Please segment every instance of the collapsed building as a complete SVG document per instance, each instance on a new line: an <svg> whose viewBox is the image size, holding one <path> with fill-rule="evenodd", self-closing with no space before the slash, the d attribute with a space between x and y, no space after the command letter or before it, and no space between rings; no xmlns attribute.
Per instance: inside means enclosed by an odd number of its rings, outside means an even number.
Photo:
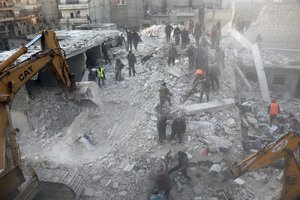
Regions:
<svg viewBox="0 0 300 200"><path fill-rule="evenodd" d="M190 165L188 172L192 179L189 183L180 173L171 174L173 188L169 199L279 199L283 177L282 170L271 167L247 173L236 179L227 174L230 167L235 161L239 162L245 156L281 137L283 133L278 133L278 127L268 127L267 102L263 102L259 81L253 60L257 57L230 34L233 30L221 30L224 34L221 44L226 56L225 69L221 70L221 90L212 91L210 102L198 104L199 94L192 95L184 104L180 100L192 87L192 74L188 69L188 62L184 55L184 50L177 49L183 53L174 66L168 67L166 60L169 44L165 42L164 25L155 25L141 32L144 43L138 44L138 50L132 52L137 56L138 62L136 68L137 76L133 78L127 77L127 65L124 71L124 81L114 82L114 65L106 65L106 86L99 89L101 93L101 105L97 107L79 107L67 101L58 87L50 87L46 82L51 80L46 72L38 74L47 87L38 85L31 88L32 99L27 99L26 119L33 125L26 130L23 119L14 127L20 127L21 131L17 135L24 163L32 162L35 167L39 165L45 168L55 169L61 173L72 169L80 174L85 188L79 199L148 199L154 186L154 180L168 154L170 166L176 166L176 155L179 150L187 153ZM263 41L260 53L271 96L278 98L284 118L291 112L299 119L300 115L297 84L295 77L299 77L297 62L297 54L290 53L293 47L282 44L281 48L290 50L283 53L271 51L271 47L265 46L273 39L262 31ZM96 65L102 60L99 45L118 34L118 31L56 31L61 47L65 50L68 63L80 81L87 74L86 67ZM166 82L173 95L172 100L173 104L168 111L169 117L167 135L170 135L171 120L182 111L186 112L187 128L183 144L179 144L175 141L167 141L162 144L158 143L156 124L158 116L155 108L158 103L158 90L162 82ZM110 48L110 53L118 56L126 64L127 50L123 47ZM245 34L250 34L257 24L253 23ZM24 104L22 93L15 100L22 99L19 105ZM213 59L214 50L209 50L209 58ZM4 52L2 60L13 52ZM218 19L207 24L208 28ZM16 122L21 116L13 117ZM142 62L145 55L149 58ZM254 43L254 38L247 39ZM234 51L239 53L234 57ZM14 109L19 104L15 102ZM194 43L193 36L190 43ZM221 19L231 18L227 16Z"/></svg>

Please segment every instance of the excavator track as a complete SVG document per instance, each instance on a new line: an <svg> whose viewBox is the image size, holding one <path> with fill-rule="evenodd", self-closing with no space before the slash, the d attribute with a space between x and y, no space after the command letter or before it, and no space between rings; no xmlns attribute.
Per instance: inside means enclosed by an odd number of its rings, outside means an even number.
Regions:
<svg viewBox="0 0 300 200"><path fill-rule="evenodd" d="M52 168L46 168L41 166L35 169L35 171L39 180L39 184L40 192L32 199L39 200L45 199L50 200L50 199L69 200L78 199L84 190L84 185L82 179L77 170L62 167Z"/></svg>

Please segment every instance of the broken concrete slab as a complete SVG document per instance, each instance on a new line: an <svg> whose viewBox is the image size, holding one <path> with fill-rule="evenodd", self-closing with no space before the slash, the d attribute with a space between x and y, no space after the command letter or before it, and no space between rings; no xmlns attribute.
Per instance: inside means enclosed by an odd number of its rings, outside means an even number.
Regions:
<svg viewBox="0 0 300 200"><path fill-rule="evenodd" d="M217 110L223 109L227 107L231 106L235 104L235 100L233 99L220 99L222 100L217 100L205 103L189 105L184 106L183 108L187 114L194 114L198 112L203 112L212 110L216 111Z"/></svg>
<svg viewBox="0 0 300 200"><path fill-rule="evenodd" d="M167 67L167 72L174 76L178 78L182 75L182 71L179 67L175 66L171 66L173 67Z"/></svg>
<svg viewBox="0 0 300 200"><path fill-rule="evenodd" d="M233 30L232 30L230 34L231 34L232 37L244 47L249 50L251 50L251 45L252 45L250 41L245 37L238 32L239 31Z"/></svg>
<svg viewBox="0 0 300 200"><path fill-rule="evenodd" d="M262 60L260 53L259 48L257 44L253 44L251 47L251 52L252 50L253 57L255 64L257 74L259 82L262 98L264 102L269 103L270 101L270 96L267 81L263 65Z"/></svg>

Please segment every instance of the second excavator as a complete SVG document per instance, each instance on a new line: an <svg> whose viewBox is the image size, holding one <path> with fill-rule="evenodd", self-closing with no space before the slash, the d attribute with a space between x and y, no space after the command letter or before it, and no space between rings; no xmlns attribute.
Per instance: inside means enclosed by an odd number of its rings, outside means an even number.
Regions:
<svg viewBox="0 0 300 200"><path fill-rule="evenodd" d="M294 153L300 146L300 137L298 133L294 132L289 132L283 136L275 142L268 145L262 149L255 153L249 156L245 159L239 163L234 164L231 169L231 171L235 177L241 176L244 172L256 170L267 166L284 157L283 187L281 194L281 200L300 200L300 170L295 157Z"/></svg>

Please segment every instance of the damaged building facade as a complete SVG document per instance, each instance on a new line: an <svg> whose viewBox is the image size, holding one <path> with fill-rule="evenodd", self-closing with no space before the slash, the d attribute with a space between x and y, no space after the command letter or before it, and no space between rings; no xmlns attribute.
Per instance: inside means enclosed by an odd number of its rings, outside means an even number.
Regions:
<svg viewBox="0 0 300 200"><path fill-rule="evenodd" d="M269 88L273 91L288 91L291 97L298 98L300 97L300 58L299 54L300 50L300 37L299 33L300 21L300 5L295 5L295 1L282 4L272 4L263 6L258 16L257 21L253 23L245 34L245 36L254 42L257 35L260 34L262 38L261 47L261 52L267 80ZM249 80L257 81L256 71L253 66L253 61L249 60L246 56L240 58L240 64Z"/></svg>
<svg viewBox="0 0 300 200"><path fill-rule="evenodd" d="M60 20L61 28L67 30L73 30L77 26L85 24L89 24L106 23L110 22L110 6L109 1L105 0L90 0L92 1L84 0L60 0L59 3L58 7L60 15Z"/></svg>

